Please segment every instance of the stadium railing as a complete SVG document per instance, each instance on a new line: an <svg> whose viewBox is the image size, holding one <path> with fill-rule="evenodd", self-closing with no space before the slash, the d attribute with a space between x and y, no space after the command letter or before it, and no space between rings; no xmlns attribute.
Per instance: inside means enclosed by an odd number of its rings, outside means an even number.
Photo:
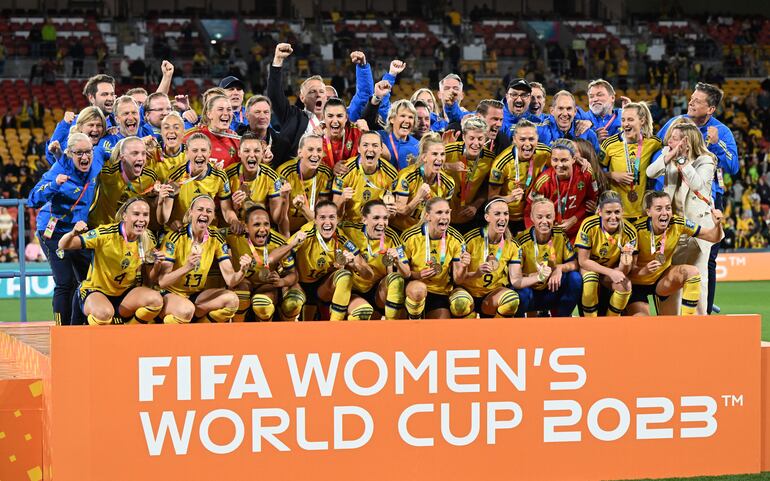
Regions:
<svg viewBox="0 0 770 481"><path fill-rule="evenodd" d="M51 270L28 272L26 270L26 260L25 256L26 242L26 230L25 213L26 199L0 199L0 207L18 207L18 213L17 219L18 229L18 240L17 251L19 255L19 266L18 270L9 270L0 268L0 278L19 278L20 310L20 318L21 322L27 322L27 304L26 306L27 290L26 281L27 277L40 276L52 276Z"/></svg>

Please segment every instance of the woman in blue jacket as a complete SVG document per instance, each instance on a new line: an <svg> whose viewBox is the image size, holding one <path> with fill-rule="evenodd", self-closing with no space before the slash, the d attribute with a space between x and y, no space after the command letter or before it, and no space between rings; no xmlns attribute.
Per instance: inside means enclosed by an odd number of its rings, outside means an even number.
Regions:
<svg viewBox="0 0 770 481"><path fill-rule="evenodd" d="M78 283L86 277L90 260L90 254L84 250L57 252L59 239L66 233L72 230L78 221L87 221L96 188L96 181L106 157L101 149L94 150L91 139L85 134L77 132L69 136L63 157L46 172L31 192L28 201L29 207L40 208L36 221L36 230L42 247L50 263L55 283L53 302L54 316L57 324L72 324L72 302Z"/></svg>

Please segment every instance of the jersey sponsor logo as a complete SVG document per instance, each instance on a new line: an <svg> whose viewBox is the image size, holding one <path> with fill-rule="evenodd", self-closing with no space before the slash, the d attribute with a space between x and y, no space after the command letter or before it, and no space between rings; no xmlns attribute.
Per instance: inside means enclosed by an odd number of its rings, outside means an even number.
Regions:
<svg viewBox="0 0 770 481"><path fill-rule="evenodd" d="M685 222L686 227L687 227L694 230L696 227L695 223L688 219L686 219Z"/></svg>
<svg viewBox="0 0 770 481"><path fill-rule="evenodd" d="M175 251L175 244L171 242L166 242L166 251L169 256L173 256Z"/></svg>
<svg viewBox="0 0 770 481"><path fill-rule="evenodd" d="M585 232L581 232L580 235L581 243L588 245L590 241L588 234Z"/></svg>
<svg viewBox="0 0 770 481"><path fill-rule="evenodd" d="M84 237L86 239L92 239L96 238L98 234L96 229L94 229L87 232Z"/></svg>
<svg viewBox="0 0 770 481"><path fill-rule="evenodd" d="M223 244L222 246L222 250L224 254L229 254L230 250L228 244Z"/></svg>

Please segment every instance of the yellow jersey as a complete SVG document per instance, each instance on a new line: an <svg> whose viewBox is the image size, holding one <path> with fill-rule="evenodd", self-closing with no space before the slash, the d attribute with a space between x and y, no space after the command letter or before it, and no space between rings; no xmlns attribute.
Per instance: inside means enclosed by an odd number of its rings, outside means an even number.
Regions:
<svg viewBox="0 0 770 481"><path fill-rule="evenodd" d="M644 194L647 189L647 180L646 169L650 165L652 157L662 146L661 140L655 136L643 139L640 159L636 159L639 151L637 142L625 144L621 132L604 140L601 145L601 149L604 155L601 161L603 166L608 168L609 172L638 173L633 190L630 185L616 183L610 179L610 188L620 194L623 208L624 216L631 218L643 215L642 203Z"/></svg>
<svg viewBox="0 0 770 481"><path fill-rule="evenodd" d="M154 171L161 182L166 182L168 179L171 173L181 165L187 163L186 155L184 149L184 145L182 145L177 153L172 155L167 155L160 149L154 149L147 154L147 163L146 167L150 168Z"/></svg>
<svg viewBox="0 0 770 481"><path fill-rule="evenodd" d="M372 174L368 176L360 165L360 156L347 161L348 172L341 176L336 177L332 189L332 194L342 195L344 188L348 187L353 188L355 192L352 198L345 203L342 219L352 222L360 222L362 218L361 209L365 203L373 199L381 199L385 192L393 189L393 184L398 176L396 169L388 162L380 159L378 169Z"/></svg>
<svg viewBox="0 0 770 481"><path fill-rule="evenodd" d="M155 172L148 168L144 168L141 175L131 182L122 170L122 162L104 166L99 175L97 190L89 214L89 226L95 226L113 223L118 221L116 215L119 208L128 200L134 197L144 196L152 190L158 178Z"/></svg>
<svg viewBox="0 0 770 481"><path fill-rule="evenodd" d="M522 274L527 275L537 272L537 264L542 263L547 263L552 269L555 265L565 263L575 259L575 253L567 235L564 230L558 227L554 227L549 242L545 244L540 244L535 239L534 227L519 233L515 239L520 248L519 257L518 262L514 261L514 263L520 263L522 267ZM544 290L547 286L547 281L534 284L532 288L536 290Z"/></svg>
<svg viewBox="0 0 770 481"><path fill-rule="evenodd" d="M674 252L681 236L694 237L700 233L701 227L688 219L675 214L671 219L665 233L660 235L655 235L652 230L650 217L644 217L634 224L638 234L638 251L637 266L641 268L656 258L663 247L664 261L659 269L642 277L636 273L632 272L629 278L633 284L646 285L654 285L670 266Z"/></svg>
<svg viewBox="0 0 770 481"><path fill-rule="evenodd" d="M611 235L602 228L601 218L598 214L585 218L578 232L575 245L576 248L590 250L590 259L605 267L614 268L619 265L621 250L626 244L631 244L634 248L634 254L638 254L638 246L637 231L633 225L625 221L621 222L623 227Z"/></svg>
<svg viewBox="0 0 770 481"><path fill-rule="evenodd" d="M341 227L346 237L355 245L374 272L374 277L370 280L366 280L360 277L359 273L354 273L353 278L353 290L360 293L366 293L376 286L378 282L388 274L388 269L383 265L382 258L380 240L376 239L372 240L367 237L364 224L360 223L342 222ZM394 247L399 253L399 257L398 262L409 263L405 255L402 241L398 234L391 227L386 228L382 246L383 251Z"/></svg>
<svg viewBox="0 0 770 481"><path fill-rule="evenodd" d="M266 164L260 164L258 172L253 180L246 181L243 176L243 166L240 162L230 166L225 170L230 183L231 192L234 192L243 188L247 194L247 198L256 203L268 206L268 199L276 198L280 195L281 183L280 179L273 169Z"/></svg>
<svg viewBox="0 0 770 481"><path fill-rule="evenodd" d="M270 230L268 236L266 245L261 247L254 245L254 252L250 247L248 239L246 235L237 235L229 234L226 236L227 244L231 250L231 259L235 271L240 271L240 257L245 254L254 258L254 253L256 253L256 266L252 265L247 271L246 278L252 285L262 284L257 275L257 269L265 263L264 259L274 250L287 244L286 238L274 230ZM294 257L292 251L287 256L282 259L277 269L274 265L269 266L271 270L277 271L280 275L294 268Z"/></svg>
<svg viewBox="0 0 770 481"><path fill-rule="evenodd" d="M394 194L399 197L406 198L407 202L411 201L423 183L425 183L424 176L424 167L417 164L412 164L399 172L399 175L395 185ZM441 197L451 202L455 192L455 183L451 176L441 170L435 180L430 186L431 192L431 197ZM391 226L403 232L418 223L419 223L424 209L425 202L423 201L416 208L408 218L400 215L395 216L389 223Z"/></svg>
<svg viewBox="0 0 770 481"><path fill-rule="evenodd" d="M349 241L338 224L333 238L325 242L318 233L314 223L309 222L299 229L307 233L307 238L295 250L295 261L300 283L313 283L320 280L337 269L334 265L335 253L337 249L345 249L358 256L359 252L353 243ZM308 292L308 296L316 294ZM292 241L297 233L291 237Z"/></svg>
<svg viewBox="0 0 770 481"><path fill-rule="evenodd" d="M156 240L148 230L151 245L144 247L139 239L129 242L124 236L124 227L122 222L106 225L102 225L79 236L84 249L90 249L94 251L86 280L81 283L80 289L82 294L87 290L95 290L103 293L108 296L121 296L127 289L140 285L142 281L142 275L141 271L143 262L140 256L140 247L150 256Z"/></svg>
<svg viewBox="0 0 770 481"><path fill-rule="evenodd" d="M198 266L190 271L173 285L168 287L167 290L185 297L203 291L214 260L218 263L230 259L230 250L223 235L214 228L208 227L208 237L201 245L201 260ZM176 270L185 264L193 246L193 241L191 233L191 227L188 223L181 231L167 234L164 241L164 249L165 261L173 263L172 270ZM218 265L214 268L218 271Z"/></svg>
<svg viewBox="0 0 770 481"><path fill-rule="evenodd" d="M502 239L502 243L489 244L486 238L486 228L476 228L465 234L464 238L467 249L471 256L471 262L467 272L476 272L480 264L484 263L490 254L495 256L499 263L497 269L490 273L471 279L467 279L462 285L473 297L483 297L498 288L508 286L509 282L508 270L510 265L518 258L518 251L519 247L513 239Z"/></svg>
<svg viewBox="0 0 770 481"><path fill-rule="evenodd" d="M465 249L464 238L455 228L449 227L444 238L432 239L427 244L427 225L419 224L405 231L402 236L406 256L410 261L412 271L421 271L429 267L429 262L433 262L441 266L441 272L429 278L421 280L426 284L428 291L435 294L448 295L454 287L451 275L452 267L452 262L459 262L461 256ZM442 242L445 246L442 250Z"/></svg>
<svg viewBox="0 0 770 481"><path fill-rule="evenodd" d="M487 184L491 167L495 158L493 152L485 148L481 152L475 161L468 161L463 154L465 144L461 141L447 144L445 149L446 153L446 158L445 163L461 163L466 166L467 172L450 171L449 173L455 183L457 191L450 204L451 208L455 211L458 211L466 205L471 204L480 195L486 197L487 194L486 189L481 189Z"/></svg>
<svg viewBox="0 0 770 481"><path fill-rule="evenodd" d="M209 164L203 173L202 177L192 180L189 173L189 163L182 164L170 174L169 180L177 183L180 187L179 191L174 201L172 213L167 223L177 220L181 221L190 206L192 201L197 195L206 194L215 199L224 200L230 199L231 195L231 190L228 178L225 172ZM212 224L216 224L216 217Z"/></svg>
<svg viewBox="0 0 770 481"><path fill-rule="evenodd" d="M277 172L279 176L289 182L291 186L291 192L289 198L291 203L295 196L305 195L312 211L321 196L330 196L331 192L331 184L334 176L332 170L321 162L316 172L312 177L306 178L301 178L298 159L293 159L283 164L278 168ZM297 207L292 202L289 209L290 232L295 232L305 225L308 221Z"/></svg>
<svg viewBox="0 0 770 481"><path fill-rule="evenodd" d="M526 202L537 178L550 163L551 150L547 145L538 143L532 158L532 162L522 159L516 160L515 145L510 146L501 152L495 159L490 170L489 181L490 186L501 186L501 195L506 196L519 186L525 191L521 201L509 203L510 221L521 221L524 216Z"/></svg>

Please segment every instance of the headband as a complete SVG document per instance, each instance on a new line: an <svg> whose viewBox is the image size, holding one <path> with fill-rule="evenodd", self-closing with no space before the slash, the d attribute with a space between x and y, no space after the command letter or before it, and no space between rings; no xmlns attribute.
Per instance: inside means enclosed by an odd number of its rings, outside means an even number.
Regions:
<svg viewBox="0 0 770 481"><path fill-rule="evenodd" d="M488 202L485 207L484 210L485 213L488 213L489 208L495 203L498 202L502 202L506 204L505 200L501 197L496 197Z"/></svg>

